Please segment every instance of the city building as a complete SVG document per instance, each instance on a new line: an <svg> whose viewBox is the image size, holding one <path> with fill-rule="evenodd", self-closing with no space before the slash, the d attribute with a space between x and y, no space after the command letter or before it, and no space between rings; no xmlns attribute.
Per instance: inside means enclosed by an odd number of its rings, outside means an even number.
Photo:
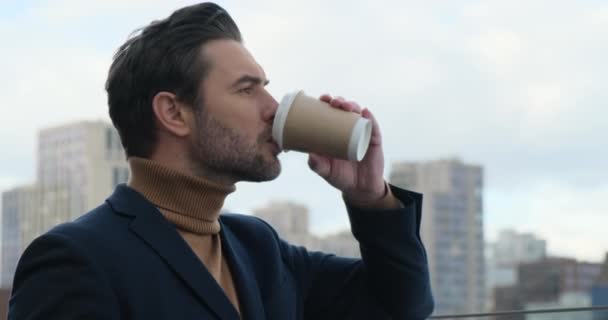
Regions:
<svg viewBox="0 0 608 320"><path fill-rule="evenodd" d="M436 304L435 314L458 314L485 311L486 299L483 218L483 170L480 166L466 164L456 158L425 162L402 162L393 164L390 176L390 183L411 190L422 193L424 197L421 235L427 251L433 291Z"/></svg>
<svg viewBox="0 0 608 320"><path fill-rule="evenodd" d="M360 257L360 251L358 242L357 242L349 229L322 237L318 237L312 234L309 229L309 211L306 206L292 202L286 201L273 201L264 207L253 210L254 214L271 225L277 232L279 236L291 244L299 246L303 246L312 251L320 251L333 254L344 257L351 257L356 258Z"/></svg>
<svg viewBox="0 0 608 320"><path fill-rule="evenodd" d="M522 298L526 303L547 302L551 303L558 302L561 296L567 293L577 292L582 293L589 293L601 270L601 264L584 262L579 262L574 259L568 258L551 257L540 261L520 264L518 268L518 285Z"/></svg>
<svg viewBox="0 0 608 320"><path fill-rule="evenodd" d="M592 289L597 280L602 268L601 264L577 261L571 258L549 257L542 260L520 264L517 269L517 283L512 286L494 288L495 302L495 311L531 309L587 307L592 306ZM560 315L560 319L580 319L588 316L591 312L586 313L576 313ZM538 318L531 319L543 319L542 317Z"/></svg>
<svg viewBox="0 0 608 320"><path fill-rule="evenodd" d="M113 190L116 185L127 181L129 176L129 168L116 130L108 123L101 121L83 121L41 130L38 135L37 164L36 182L31 186L19 187L3 193L3 215L2 274L1 278L3 288L11 285L18 257L33 239L60 223L72 220L103 203Z"/></svg>
<svg viewBox="0 0 608 320"><path fill-rule="evenodd" d="M560 294L558 300L553 302L531 302L525 304L525 310L531 310L558 309L569 308L582 308L591 306L591 298L588 292L569 292ZM549 313L527 314L525 317L526 320L593 320L593 312L589 311L579 311L577 312L555 312Z"/></svg>
<svg viewBox="0 0 608 320"><path fill-rule="evenodd" d="M608 253L607 253L599 275L593 285L591 293L591 302L592 306L596 307L603 306L608 306ZM608 311L595 311L594 314L593 320L608 320Z"/></svg>
<svg viewBox="0 0 608 320"><path fill-rule="evenodd" d="M494 302L493 309L489 309L492 311L505 311L522 310L524 306L524 302L522 299L518 286L514 285L512 286L497 286L492 289L492 294L494 298ZM515 314L507 317L507 319L512 320L524 320L525 316L522 314ZM498 316L493 319L498 320L502 320L503 317Z"/></svg>
<svg viewBox="0 0 608 320"><path fill-rule="evenodd" d="M319 240L309 232L309 211L306 206L292 202L286 201L273 201L264 207L253 210L254 215L269 223L277 232L281 238L294 245L303 246L311 250L319 249Z"/></svg>
<svg viewBox="0 0 608 320"><path fill-rule="evenodd" d="M358 243L350 230L345 230L340 232L333 234L328 235L320 239L320 250L324 252L334 254L338 256L356 258L360 258L360 248Z"/></svg>
<svg viewBox="0 0 608 320"><path fill-rule="evenodd" d="M60 205L60 210L49 209L58 220L64 221L73 219L101 204L112 191L117 184L128 180L129 172L123 149L116 131L110 124L102 121L84 121L51 128L39 131L38 143L37 182L45 196L52 198L52 203L56 204L64 202L67 209Z"/></svg>
<svg viewBox="0 0 608 320"><path fill-rule="evenodd" d="M4 288L9 287L12 283L13 276L24 243L29 243L32 239L32 230L40 227L41 220L38 212L41 203L40 190L34 185L14 188L2 193L2 272L0 285Z"/></svg>
<svg viewBox="0 0 608 320"><path fill-rule="evenodd" d="M502 230L499 234L496 242L492 244L495 265L500 266L515 266L520 263L533 262L541 260L546 257L547 245L545 240L539 238L533 234L529 233L518 233L516 230Z"/></svg>
<svg viewBox="0 0 608 320"><path fill-rule="evenodd" d="M487 274L486 279L486 286L488 294L487 310L496 310L495 305L494 288L502 288L516 285L517 281L517 268L519 264L523 263L539 261L546 257L546 249L547 245L545 240L541 239L530 233L519 233L514 230L501 230L495 242L491 243L486 246L486 270Z"/></svg>
<svg viewBox="0 0 608 320"><path fill-rule="evenodd" d="M4 289L0 288L0 317L5 320L8 316L8 303L10 296L10 290L8 289Z"/></svg>

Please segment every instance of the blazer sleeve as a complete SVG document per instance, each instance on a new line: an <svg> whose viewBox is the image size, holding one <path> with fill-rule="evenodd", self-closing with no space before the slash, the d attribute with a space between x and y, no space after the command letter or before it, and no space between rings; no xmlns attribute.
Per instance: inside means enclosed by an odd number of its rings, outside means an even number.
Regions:
<svg viewBox="0 0 608 320"><path fill-rule="evenodd" d="M403 204L403 208L384 210L360 210L347 206L353 234L360 244L362 259L349 259L317 252L310 252L303 248L290 245L282 241L281 248L286 263L292 268L297 279L300 290L304 296L304 311L306 319L406 319L410 320L425 319L431 314L434 306L431 290L426 253L419 234L420 227L422 195L391 186L391 191Z"/></svg>
<svg viewBox="0 0 608 320"><path fill-rule="evenodd" d="M47 233L34 241L25 251L18 264L14 280L8 315L8 320L36 320L40 319L51 320L90 319L99 320L120 319L118 304L111 288L101 268L90 257L86 250L65 234L57 233Z"/></svg>

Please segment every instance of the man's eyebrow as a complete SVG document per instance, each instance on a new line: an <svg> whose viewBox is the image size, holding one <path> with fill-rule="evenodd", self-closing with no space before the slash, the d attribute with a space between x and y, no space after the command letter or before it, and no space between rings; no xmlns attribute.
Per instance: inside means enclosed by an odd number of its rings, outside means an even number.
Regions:
<svg viewBox="0 0 608 320"><path fill-rule="evenodd" d="M270 80L262 80L262 78L256 76L250 75L243 75L232 84L232 87L236 87L242 84L246 83L257 84L255 85L263 84L264 86L268 85L269 81Z"/></svg>

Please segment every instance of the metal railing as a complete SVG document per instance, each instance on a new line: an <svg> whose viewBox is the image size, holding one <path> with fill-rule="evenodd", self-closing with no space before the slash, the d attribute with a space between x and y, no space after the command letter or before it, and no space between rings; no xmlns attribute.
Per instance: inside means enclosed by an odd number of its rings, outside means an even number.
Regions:
<svg viewBox="0 0 608 320"><path fill-rule="evenodd" d="M585 307L571 308L556 308L542 309L520 310L500 311L496 312L478 313L463 314L445 315L433 315L428 319L446 319L469 318L481 318L485 317L506 316L516 315L533 314L560 313L570 312L599 311L608 311L608 305L604 306Z"/></svg>

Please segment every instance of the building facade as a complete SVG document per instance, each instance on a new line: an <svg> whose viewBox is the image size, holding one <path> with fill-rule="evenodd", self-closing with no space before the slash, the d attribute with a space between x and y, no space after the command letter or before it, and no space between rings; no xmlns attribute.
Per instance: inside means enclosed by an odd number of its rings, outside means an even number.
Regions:
<svg viewBox="0 0 608 320"><path fill-rule="evenodd" d="M421 235L428 254L432 285L436 306L436 314L457 314L484 311L486 302L484 244L483 223L483 170L480 166L466 164L455 158L428 162L403 162L393 164L390 176L390 182L395 185L424 194Z"/></svg>
<svg viewBox="0 0 608 320"><path fill-rule="evenodd" d="M10 287L18 260L25 243L29 243L33 238L32 230L39 228L41 223L41 217L37 214L40 207L41 201L40 190L34 185L29 186L24 186L15 188L2 193L2 272L0 285L4 288Z"/></svg>
<svg viewBox="0 0 608 320"><path fill-rule="evenodd" d="M520 233L514 230L507 229L500 232L495 243L492 244L494 261L495 265L500 266L515 266L520 263L533 262L544 259L547 255L547 245L546 240L542 239L531 233Z"/></svg>
<svg viewBox="0 0 608 320"><path fill-rule="evenodd" d="M320 251L344 257L359 258L360 254L359 245L349 229L330 234L323 237L319 237L311 233L309 227L309 211L306 206L292 202L286 201L273 201L264 207L253 210L255 215L268 223L276 230L279 236L291 244L299 246L303 246L310 251Z"/></svg>
<svg viewBox="0 0 608 320"><path fill-rule="evenodd" d="M327 235L320 239L320 243L319 243L321 251L334 254L338 256L353 258L361 258L360 248L358 243L352 234L351 230L344 230L333 234Z"/></svg>
<svg viewBox="0 0 608 320"><path fill-rule="evenodd" d="M496 288L502 288L516 285L517 281L517 268L519 264L539 261L546 258L546 241L530 233L520 233L514 230L501 230L495 242L487 245L486 264L486 270L487 274L486 281L488 295L487 310L505 310L504 305L500 308L496 308L497 304L494 294Z"/></svg>
<svg viewBox="0 0 608 320"><path fill-rule="evenodd" d="M319 240L310 233L309 228L309 211L307 207L303 205L288 201L273 201L264 207L253 210L254 215L269 223L275 230L281 238L294 245L303 246L311 250L317 250L319 247Z"/></svg>
<svg viewBox="0 0 608 320"><path fill-rule="evenodd" d="M129 175L129 170L117 132L110 124L100 121L87 121L41 130L38 137L37 182L51 205L49 209L56 220L63 221L73 219L101 204L118 183L127 182ZM54 210L53 205L60 210Z"/></svg>
<svg viewBox="0 0 608 320"><path fill-rule="evenodd" d="M596 307L603 306L608 306L608 253L606 253L606 256L599 275L596 279L592 287L591 296L591 302L592 306ZM593 320L608 320L608 310L604 311L598 311L594 312Z"/></svg>
<svg viewBox="0 0 608 320"><path fill-rule="evenodd" d="M557 301L551 302L534 302L526 303L524 308L527 310L555 309L570 308L582 308L591 306L591 299L589 293L585 292L567 292L560 295ZM525 317L526 320L593 320L594 313L590 311L579 311L577 312L560 312L532 314L527 314Z"/></svg>
<svg viewBox="0 0 608 320"><path fill-rule="evenodd" d="M589 293L601 271L601 264L596 263L580 262L571 258L550 257L540 261L521 264L518 268L518 286L523 300L527 303L534 303L541 302L554 303L559 301L561 296L568 293Z"/></svg>

